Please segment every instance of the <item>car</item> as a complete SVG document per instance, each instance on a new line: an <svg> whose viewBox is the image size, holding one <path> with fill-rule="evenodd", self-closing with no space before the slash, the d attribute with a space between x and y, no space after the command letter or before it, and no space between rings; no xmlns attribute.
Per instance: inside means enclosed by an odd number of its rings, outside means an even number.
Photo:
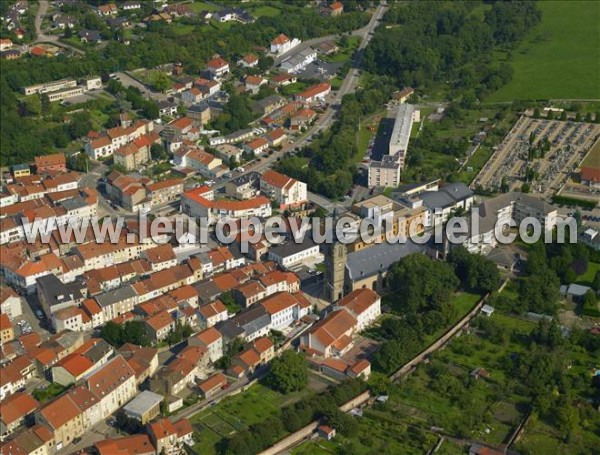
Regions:
<svg viewBox="0 0 600 455"><path fill-rule="evenodd" d="M80 437L75 437L72 442L72 444L79 444L77 443L81 442L82 438Z"/></svg>
<svg viewBox="0 0 600 455"><path fill-rule="evenodd" d="M43 312L39 309L35 311L36 316L38 319L42 319L43 317Z"/></svg>

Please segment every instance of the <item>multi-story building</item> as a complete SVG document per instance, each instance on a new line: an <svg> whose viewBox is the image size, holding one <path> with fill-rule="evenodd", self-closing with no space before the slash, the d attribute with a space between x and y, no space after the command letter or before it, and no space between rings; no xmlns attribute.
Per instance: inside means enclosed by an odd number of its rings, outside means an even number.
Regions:
<svg viewBox="0 0 600 455"><path fill-rule="evenodd" d="M307 202L308 198L307 193L307 184L272 170L268 170L260 177L260 187L261 193L275 200L279 205L281 209L293 208L301 205Z"/></svg>

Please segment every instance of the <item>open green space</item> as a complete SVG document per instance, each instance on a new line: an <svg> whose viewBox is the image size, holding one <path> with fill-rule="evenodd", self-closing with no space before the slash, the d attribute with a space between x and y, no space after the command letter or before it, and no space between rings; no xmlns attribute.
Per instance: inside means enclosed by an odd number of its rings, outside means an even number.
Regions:
<svg viewBox="0 0 600 455"><path fill-rule="evenodd" d="M256 8L250 9L251 14L257 18L262 17L275 17L281 14L281 10L272 6L266 5L262 5Z"/></svg>
<svg viewBox="0 0 600 455"><path fill-rule="evenodd" d="M587 286L591 286L592 282L595 278L596 274L600 272L600 263L594 262L589 262L587 270L585 273L578 276L576 283Z"/></svg>
<svg viewBox="0 0 600 455"><path fill-rule="evenodd" d="M195 1L193 2L188 4L188 7L194 12L208 11L213 12L218 11L221 9L217 4L213 3L206 2L200 1Z"/></svg>
<svg viewBox="0 0 600 455"><path fill-rule="evenodd" d="M198 437L198 441L193 448L197 454L217 454L217 444L223 439L229 437L237 431L247 429L250 425L258 423L270 417L279 415L283 406L301 399L314 392L308 389L284 395L274 391L260 384L255 384L245 391L236 395L225 398L217 404L193 416L190 420Z"/></svg>
<svg viewBox="0 0 600 455"><path fill-rule="evenodd" d="M182 35L186 35L190 33L194 30L194 26L192 25L176 24L172 29L175 34L182 36Z"/></svg>
<svg viewBox="0 0 600 455"><path fill-rule="evenodd" d="M542 13L542 20L530 33L529 37L508 54L499 54L499 60L510 64L514 69L514 77L508 84L490 96L486 101L503 101L549 99L553 98L566 99L600 99L600 59L597 54L600 44L600 35L597 30L600 19L600 2L588 1L544 1L537 4Z"/></svg>
<svg viewBox="0 0 600 455"><path fill-rule="evenodd" d="M581 164L581 166L600 167L600 141L598 141L591 150Z"/></svg>

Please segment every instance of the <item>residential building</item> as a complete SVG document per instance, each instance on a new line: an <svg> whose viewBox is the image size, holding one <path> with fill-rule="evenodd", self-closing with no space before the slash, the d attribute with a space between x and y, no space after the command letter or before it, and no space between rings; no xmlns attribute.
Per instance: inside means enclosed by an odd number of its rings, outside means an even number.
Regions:
<svg viewBox="0 0 600 455"><path fill-rule="evenodd" d="M3 401L0 407L0 441L2 441L11 434L29 418L39 408L39 402L26 392L17 392Z"/></svg>
<svg viewBox="0 0 600 455"><path fill-rule="evenodd" d="M136 435L126 436L119 438L102 440L94 443L95 451L100 455L125 455L129 454L144 455L156 455L156 449L150 438L147 434L134 434Z"/></svg>
<svg viewBox="0 0 600 455"><path fill-rule="evenodd" d="M200 319L201 325L206 328L209 328L217 324L218 322L228 320L228 311L226 307L220 300L216 300L216 301L202 305L198 308L198 312Z"/></svg>
<svg viewBox="0 0 600 455"><path fill-rule="evenodd" d="M289 74L296 74L302 72L310 64L316 60L317 56L317 51L311 47L309 47L295 53L287 58L281 62L280 67L281 69Z"/></svg>
<svg viewBox="0 0 600 455"><path fill-rule="evenodd" d="M0 287L0 313L5 314L12 320L16 319L18 317L22 314L22 302L20 297L12 288L8 287Z"/></svg>
<svg viewBox="0 0 600 455"><path fill-rule="evenodd" d="M318 84L317 84L310 87L295 96L296 101L303 102L301 103L308 104L321 103L325 101L326 97L330 94L331 90L331 84L327 82L323 82Z"/></svg>
<svg viewBox="0 0 600 455"><path fill-rule="evenodd" d="M295 38L291 39L284 34L282 33L271 41L270 49L271 53L277 54L281 55L287 52L301 43L299 39Z"/></svg>
<svg viewBox="0 0 600 455"><path fill-rule="evenodd" d="M247 153L251 153L255 156L257 156L264 152L268 150L269 144L267 140L262 137L260 137L244 144L243 148Z"/></svg>
<svg viewBox="0 0 600 455"><path fill-rule="evenodd" d="M146 326L146 331L149 337L154 343L158 343L164 340L175 328L175 321L172 316L168 311L162 311L145 320Z"/></svg>
<svg viewBox="0 0 600 455"><path fill-rule="evenodd" d="M210 399L215 395L228 386L228 381L226 377L221 373L217 373L200 383L198 387L205 399Z"/></svg>
<svg viewBox="0 0 600 455"><path fill-rule="evenodd" d="M247 54L238 61L237 64L245 68L249 68L256 67L258 64L259 60L257 56L253 54Z"/></svg>
<svg viewBox="0 0 600 455"><path fill-rule="evenodd" d="M130 343L126 343L118 349L119 354L125 358L135 374L137 384L139 385L156 372L158 368L158 349L150 347L143 347L134 345Z"/></svg>
<svg viewBox="0 0 600 455"><path fill-rule="evenodd" d="M374 160L369 163L368 170L368 188L379 187L387 187L396 188L400 183L400 179L401 171L403 166L400 154L395 155L384 155L381 160Z"/></svg>
<svg viewBox="0 0 600 455"><path fill-rule="evenodd" d="M248 172L230 180L225 185L225 192L227 196L240 200L250 199L259 195L259 182L260 174L257 172Z"/></svg>
<svg viewBox="0 0 600 455"><path fill-rule="evenodd" d="M245 90L253 94L258 94L261 86L266 85L268 81L264 78L259 76L250 75L245 78Z"/></svg>
<svg viewBox="0 0 600 455"><path fill-rule="evenodd" d="M268 170L260 177L260 189L262 194L275 200L279 205L281 210L298 207L302 205L308 201L307 190L307 184L272 170Z"/></svg>
<svg viewBox="0 0 600 455"><path fill-rule="evenodd" d="M214 363L224 355L224 346L223 337L219 331L214 327L210 327L194 335L188 339L189 346L199 346L207 349L210 362Z"/></svg>
<svg viewBox="0 0 600 455"><path fill-rule="evenodd" d="M271 248L268 253L269 260L275 261L282 267L289 268L299 264L304 263L310 258L317 258L319 255L319 246L306 234L301 244L291 240Z"/></svg>
<svg viewBox="0 0 600 455"><path fill-rule="evenodd" d="M291 116L290 121L290 130L297 131L303 128L307 128L313 121L317 117L317 113L312 109L304 108L306 109L301 109Z"/></svg>
<svg viewBox="0 0 600 455"><path fill-rule="evenodd" d="M229 63L220 57L217 57L210 60L207 64L207 68L209 72L213 78L221 77L229 73L230 69L229 67Z"/></svg>
<svg viewBox="0 0 600 455"><path fill-rule="evenodd" d="M57 153L55 154L36 156L34 159L34 165L36 169L36 173L39 174L49 171L66 171L66 158L64 153Z"/></svg>
<svg viewBox="0 0 600 455"><path fill-rule="evenodd" d="M14 335L14 330L11 322L7 314L2 313L4 314L0 314L0 346L11 341L15 338Z"/></svg>
<svg viewBox="0 0 600 455"><path fill-rule="evenodd" d="M183 445L193 445L192 435L193 429L189 421L184 418L173 424L170 420L165 418L152 423L148 424L147 428L147 432L156 449L156 453L163 453L166 455L172 455L184 452Z"/></svg>

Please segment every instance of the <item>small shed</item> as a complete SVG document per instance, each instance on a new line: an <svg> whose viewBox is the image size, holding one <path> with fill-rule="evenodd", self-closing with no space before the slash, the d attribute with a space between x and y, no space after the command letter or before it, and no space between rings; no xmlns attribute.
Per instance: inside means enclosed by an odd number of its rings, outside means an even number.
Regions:
<svg viewBox="0 0 600 455"><path fill-rule="evenodd" d="M320 425L318 428L318 434L324 439L328 441L333 439L336 435L336 430L333 428L327 425Z"/></svg>
<svg viewBox="0 0 600 455"><path fill-rule="evenodd" d="M489 317L493 313L495 309L491 305L485 304L481 309L481 313L486 316Z"/></svg>

